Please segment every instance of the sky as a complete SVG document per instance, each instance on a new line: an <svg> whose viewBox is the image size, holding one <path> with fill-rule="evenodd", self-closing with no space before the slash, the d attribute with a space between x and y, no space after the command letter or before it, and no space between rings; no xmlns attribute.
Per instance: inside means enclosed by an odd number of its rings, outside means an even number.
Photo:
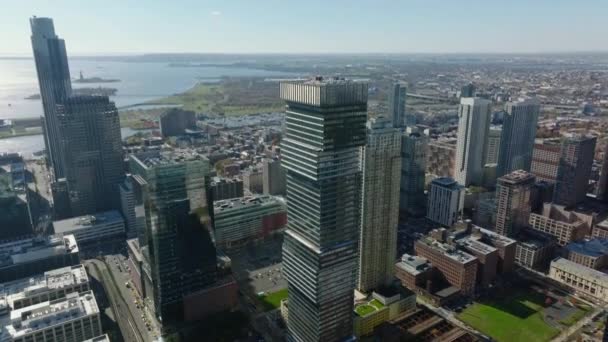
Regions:
<svg viewBox="0 0 608 342"><path fill-rule="evenodd" d="M31 55L29 16L53 17L57 34L65 39L69 55L96 55L187 52L200 53L514 53L608 51L608 0L349 0L87 0L2 0L0 7L0 55Z"/></svg>

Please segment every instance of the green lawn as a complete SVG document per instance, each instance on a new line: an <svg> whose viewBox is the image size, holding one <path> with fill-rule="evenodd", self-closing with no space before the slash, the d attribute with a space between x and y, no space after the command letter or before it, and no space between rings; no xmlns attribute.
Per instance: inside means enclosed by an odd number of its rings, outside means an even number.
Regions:
<svg viewBox="0 0 608 342"><path fill-rule="evenodd" d="M373 306L366 304L360 304L355 307L355 311L358 315L362 317L372 312L376 311L376 307L375 309Z"/></svg>
<svg viewBox="0 0 608 342"><path fill-rule="evenodd" d="M280 307L281 300L286 299L288 296L288 289L284 289L276 292L263 295L258 297L261 301L266 311L272 310Z"/></svg>
<svg viewBox="0 0 608 342"><path fill-rule="evenodd" d="M481 303L475 303L458 315L459 319L498 341L549 341L560 332L559 330L546 324L543 319L541 312L543 308L543 295L536 293L532 293L521 291L512 294L500 297L500 299L487 300Z"/></svg>
<svg viewBox="0 0 608 342"><path fill-rule="evenodd" d="M379 301L376 299L372 299L374 300L371 300L369 304L370 304L377 308L378 310L383 308L384 306L384 304L383 304Z"/></svg>
<svg viewBox="0 0 608 342"><path fill-rule="evenodd" d="M154 100L147 102L149 104L164 105L162 104L181 105L183 109L192 111L218 114L222 113L227 116L236 116L259 113L272 112L279 112L284 110L284 103L280 100L279 95L278 83L268 82L264 82L262 78L257 79L243 78L236 79L224 79L220 82L211 84L207 83L199 83L185 92Z"/></svg>

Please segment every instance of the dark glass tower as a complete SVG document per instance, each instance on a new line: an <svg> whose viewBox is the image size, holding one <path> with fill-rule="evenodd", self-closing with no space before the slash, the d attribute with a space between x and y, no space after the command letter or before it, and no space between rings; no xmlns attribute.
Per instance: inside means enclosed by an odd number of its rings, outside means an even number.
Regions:
<svg viewBox="0 0 608 342"><path fill-rule="evenodd" d="M122 146L119 115L113 102L104 96L71 96L64 100L62 104L58 104L56 109L60 147L59 151L62 155L65 176L70 199L71 215L77 216L115 209L120 209L119 185L124 178Z"/></svg>
<svg viewBox="0 0 608 342"><path fill-rule="evenodd" d="M287 171L288 223L283 246L283 264L288 282L289 298L289 316L288 323L289 339L293 341L338 341L350 338L353 332L353 298L357 269L357 255L361 201L361 147L365 145L368 89L367 84L338 79L317 79L309 81L280 83L280 96L287 103L286 116L286 135L282 143L283 165Z"/></svg>
<svg viewBox="0 0 608 342"><path fill-rule="evenodd" d="M164 326L183 319L183 297L204 289L216 281L216 251L208 231L203 226L194 211L205 206L205 186L209 168L209 162L205 157L193 154L175 152L146 157L131 156L132 171L145 179L144 194L144 202L146 221L146 245L142 248L153 285L152 294L155 313Z"/></svg>
<svg viewBox="0 0 608 342"><path fill-rule="evenodd" d="M30 22L32 34L31 38L33 51L37 72L41 97L44 111L43 125L46 151L54 172L54 181L64 177L64 170L59 141L59 130L56 111L56 105L63 102L71 93L71 83L66 51L65 42L56 35L52 19L33 17Z"/></svg>

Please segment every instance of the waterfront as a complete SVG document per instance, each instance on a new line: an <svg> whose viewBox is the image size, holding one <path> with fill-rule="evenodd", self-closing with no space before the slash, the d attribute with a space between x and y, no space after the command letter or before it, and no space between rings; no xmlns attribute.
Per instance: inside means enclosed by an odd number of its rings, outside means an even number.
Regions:
<svg viewBox="0 0 608 342"><path fill-rule="evenodd" d="M44 149L44 142L42 134L25 136L10 138L0 139L0 154L5 152L12 153L18 152L22 153L25 158L31 158L34 153ZM134 130L126 127L121 129L121 135L123 139L133 135L139 132L146 132L152 130Z"/></svg>
<svg viewBox="0 0 608 342"><path fill-rule="evenodd" d="M70 71L72 79L78 78L81 70L85 78L98 77L106 79L120 79L120 82L108 83L73 83L73 88L88 87L109 87L117 89L117 95L110 98L119 108L144 102L185 91L204 78L206 83L222 77L271 77L290 76L288 73L246 68L228 67L170 67L168 63L160 62L138 62L116 61L70 58ZM25 97L39 93L34 59L0 59L0 119L10 119L32 117L39 117L42 113L41 100L26 100Z"/></svg>

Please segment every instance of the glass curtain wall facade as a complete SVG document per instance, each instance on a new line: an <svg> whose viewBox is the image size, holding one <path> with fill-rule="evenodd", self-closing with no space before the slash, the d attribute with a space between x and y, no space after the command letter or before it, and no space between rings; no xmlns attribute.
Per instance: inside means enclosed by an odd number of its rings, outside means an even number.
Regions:
<svg viewBox="0 0 608 342"><path fill-rule="evenodd" d="M368 91L367 84L338 79L318 79L301 82L282 82L280 88L281 98L286 101L286 134L282 143L283 165L287 171L288 223L283 246L283 265L288 282L289 300L288 339L292 341L337 341L349 338L353 332L353 297L357 268L357 252L360 221L361 187L362 176L361 165L361 149L366 140L367 99Z"/></svg>

